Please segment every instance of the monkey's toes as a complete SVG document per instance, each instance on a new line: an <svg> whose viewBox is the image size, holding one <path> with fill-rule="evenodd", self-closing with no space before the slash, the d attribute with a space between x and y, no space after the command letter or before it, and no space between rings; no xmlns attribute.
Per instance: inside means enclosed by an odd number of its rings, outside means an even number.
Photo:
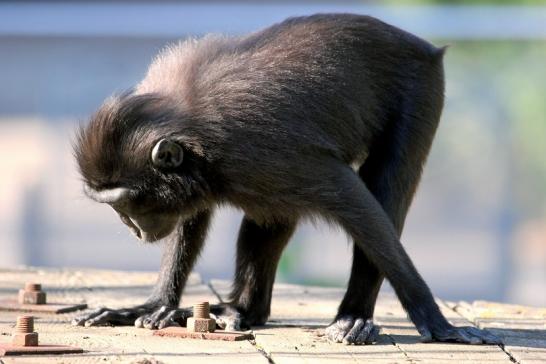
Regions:
<svg viewBox="0 0 546 364"><path fill-rule="evenodd" d="M86 326L86 322L95 318L99 316L109 309L103 307L99 307L101 308L94 309L76 317L71 321L71 324L75 326Z"/></svg>
<svg viewBox="0 0 546 364"><path fill-rule="evenodd" d="M461 343L477 345L484 344L498 345L503 343L502 339L488 331L473 327L468 326L466 327L456 327L452 326L448 328L440 330L434 330L432 334L427 330L422 331L423 341L428 342L432 341L447 342Z"/></svg>
<svg viewBox="0 0 546 364"><path fill-rule="evenodd" d="M89 327L90 326L98 326L119 325L121 326L126 325L130 325L136 316L135 309L110 309L105 307L101 307L85 314L77 317L72 320L72 325Z"/></svg>
<svg viewBox="0 0 546 364"><path fill-rule="evenodd" d="M185 325L187 318L192 316L191 310L183 309L179 309L167 306L162 306L150 314L146 314L139 317L135 320L134 325L139 328L145 328L154 330L157 329L162 329L171 326L180 326Z"/></svg>
<svg viewBox="0 0 546 364"><path fill-rule="evenodd" d="M240 331L242 328L242 319L240 315L238 314L234 314L232 315L220 315L216 316L216 322L218 327L227 331Z"/></svg>
<svg viewBox="0 0 546 364"><path fill-rule="evenodd" d="M379 334L379 328L374 324L372 319L356 318L352 316L344 316L339 318L332 324L326 328L325 332L328 339L334 342L340 343L342 342L347 345L354 344L354 345L371 344L376 341Z"/></svg>

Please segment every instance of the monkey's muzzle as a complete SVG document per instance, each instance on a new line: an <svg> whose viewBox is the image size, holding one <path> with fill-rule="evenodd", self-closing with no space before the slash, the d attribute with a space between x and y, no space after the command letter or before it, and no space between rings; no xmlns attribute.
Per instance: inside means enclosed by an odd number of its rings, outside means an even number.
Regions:
<svg viewBox="0 0 546 364"><path fill-rule="evenodd" d="M153 214L130 216L122 212L118 211L117 212L123 223L128 226L131 232L139 239L146 242L153 242L161 239L169 235L174 229L179 218L175 215L158 213L159 214Z"/></svg>
<svg viewBox="0 0 546 364"><path fill-rule="evenodd" d="M140 230L133 222L128 216L118 211L120 218L124 224L128 226L130 230L138 239L142 239L142 234Z"/></svg>

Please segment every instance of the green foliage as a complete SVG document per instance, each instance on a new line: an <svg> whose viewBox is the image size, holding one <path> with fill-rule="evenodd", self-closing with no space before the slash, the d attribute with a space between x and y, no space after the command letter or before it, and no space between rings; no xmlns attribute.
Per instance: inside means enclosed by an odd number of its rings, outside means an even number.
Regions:
<svg viewBox="0 0 546 364"><path fill-rule="evenodd" d="M386 0L381 2L382 4L403 5L467 5L465 6L472 5L546 5L546 0Z"/></svg>
<svg viewBox="0 0 546 364"><path fill-rule="evenodd" d="M279 263L277 271L277 275L280 280L287 279L288 277L292 277L297 274L298 263L300 259L304 259L301 256L301 250L302 246L300 242L299 242L294 239L287 247L284 252Z"/></svg>
<svg viewBox="0 0 546 364"><path fill-rule="evenodd" d="M491 190L500 189L494 193L496 200L500 200L502 194L514 193L514 203L521 217L539 217L546 213L546 84L546 42L535 41L476 42L454 42L446 54L447 95L446 108L435 147L434 161L444 163L450 159L458 160L465 167L455 176L468 188L468 192L477 202L484 198ZM484 192L481 186L488 190Z"/></svg>

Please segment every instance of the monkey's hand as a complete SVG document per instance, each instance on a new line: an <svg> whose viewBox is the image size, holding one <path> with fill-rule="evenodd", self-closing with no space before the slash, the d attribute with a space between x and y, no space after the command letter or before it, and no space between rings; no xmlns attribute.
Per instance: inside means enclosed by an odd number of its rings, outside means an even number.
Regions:
<svg viewBox="0 0 546 364"><path fill-rule="evenodd" d="M377 339L380 329L374 324L372 319L364 319L360 317L355 317L351 315L346 315L337 318L331 325L326 328L325 333L328 339L334 342L348 344L346 345L353 344L358 345L374 343Z"/></svg>
<svg viewBox="0 0 546 364"><path fill-rule="evenodd" d="M210 311L216 320L217 325L218 327L227 331L239 331L243 329L250 328L251 323L249 323L239 311L233 306L224 302L219 304L214 304L210 306Z"/></svg>
<svg viewBox="0 0 546 364"><path fill-rule="evenodd" d="M430 329L426 327L417 327L418 330L422 336L422 342L451 342L471 344L490 344L497 345L503 343L502 339L488 331L474 327L469 326L463 327L458 327L450 325L446 327L437 327Z"/></svg>
<svg viewBox="0 0 546 364"><path fill-rule="evenodd" d="M72 320L72 324L78 326L121 326L134 325L139 328L156 329L160 329L168 326L185 325L187 318L192 316L192 311L188 309L180 309L168 306L155 302L148 302L144 304L130 308L114 309L103 307L93 310Z"/></svg>

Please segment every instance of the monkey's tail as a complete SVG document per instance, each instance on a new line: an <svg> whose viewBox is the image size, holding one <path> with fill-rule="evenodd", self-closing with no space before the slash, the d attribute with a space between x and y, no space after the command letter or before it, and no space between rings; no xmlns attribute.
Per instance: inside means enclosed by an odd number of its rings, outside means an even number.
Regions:
<svg viewBox="0 0 546 364"><path fill-rule="evenodd" d="M442 60L448 48L452 46L448 44L441 47L434 47L434 55L436 59L441 60Z"/></svg>

